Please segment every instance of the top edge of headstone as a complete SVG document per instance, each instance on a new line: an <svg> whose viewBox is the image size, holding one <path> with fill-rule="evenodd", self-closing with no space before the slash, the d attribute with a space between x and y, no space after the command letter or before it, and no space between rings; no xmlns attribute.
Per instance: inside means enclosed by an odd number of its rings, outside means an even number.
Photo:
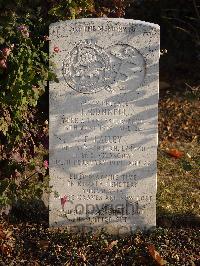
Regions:
<svg viewBox="0 0 200 266"><path fill-rule="evenodd" d="M93 21L104 22L102 21L109 22L115 22L126 23L130 23L139 24L147 26L154 28L158 30L160 30L160 26L157 24L152 23L139 20L130 19L120 18L83 18L79 19L65 20L63 20L53 23L51 23L49 27L50 27L65 23L65 24L69 24L79 22L86 22Z"/></svg>

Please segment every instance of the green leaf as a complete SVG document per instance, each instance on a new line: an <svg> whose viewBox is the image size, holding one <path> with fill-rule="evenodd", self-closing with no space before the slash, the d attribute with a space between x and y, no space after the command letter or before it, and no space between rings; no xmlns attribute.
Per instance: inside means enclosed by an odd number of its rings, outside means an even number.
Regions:
<svg viewBox="0 0 200 266"><path fill-rule="evenodd" d="M2 179L4 180L0 180L0 194L4 194L3 193L7 188L9 184L9 180L7 179Z"/></svg>
<svg viewBox="0 0 200 266"><path fill-rule="evenodd" d="M6 134L8 130L9 125L3 117L1 117L0 120L0 132L1 130L3 134L6 135Z"/></svg>
<svg viewBox="0 0 200 266"><path fill-rule="evenodd" d="M188 161L184 160L182 160L182 166L185 171L191 171L192 170L192 166L191 165Z"/></svg>
<svg viewBox="0 0 200 266"><path fill-rule="evenodd" d="M27 104L27 101L26 97L22 97L22 101L21 104L23 105Z"/></svg>
<svg viewBox="0 0 200 266"><path fill-rule="evenodd" d="M4 38L0 36L0 44L2 44L6 41L5 40Z"/></svg>

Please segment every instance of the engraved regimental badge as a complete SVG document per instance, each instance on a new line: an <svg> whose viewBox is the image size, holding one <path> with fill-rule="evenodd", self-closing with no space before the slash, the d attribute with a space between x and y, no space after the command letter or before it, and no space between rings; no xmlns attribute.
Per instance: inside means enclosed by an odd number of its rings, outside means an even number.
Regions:
<svg viewBox="0 0 200 266"><path fill-rule="evenodd" d="M143 82L145 74L145 62L143 56L133 47L126 44L117 44L106 49L106 50L100 47L90 40L85 40L74 47L65 58L63 62L63 66L62 71L66 82L71 88L80 93L95 93L103 89L110 91L114 88L111 86L117 84L133 79L134 81L134 88L138 87Z"/></svg>

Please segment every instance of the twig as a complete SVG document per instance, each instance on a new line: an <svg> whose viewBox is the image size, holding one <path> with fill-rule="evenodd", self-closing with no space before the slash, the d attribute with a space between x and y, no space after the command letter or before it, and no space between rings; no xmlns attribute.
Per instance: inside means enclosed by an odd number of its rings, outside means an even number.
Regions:
<svg viewBox="0 0 200 266"><path fill-rule="evenodd" d="M196 0L193 0L193 4L196 14L198 18L199 19L200 19L200 15L196 2Z"/></svg>
<svg viewBox="0 0 200 266"><path fill-rule="evenodd" d="M35 172L29 176L24 180L21 181L19 185L19 188L22 188L33 175L37 174L37 172Z"/></svg>

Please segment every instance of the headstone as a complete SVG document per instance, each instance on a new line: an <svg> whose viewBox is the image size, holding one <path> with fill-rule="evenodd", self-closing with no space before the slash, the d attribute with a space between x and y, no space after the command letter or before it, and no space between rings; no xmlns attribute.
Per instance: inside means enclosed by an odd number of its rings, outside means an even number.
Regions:
<svg viewBox="0 0 200 266"><path fill-rule="evenodd" d="M159 59L159 25L134 20L97 18L58 22L50 25L50 51L55 65L55 69L59 83L54 82L50 83L50 158L49 166L52 191L49 204L50 210L50 226L66 226L69 230L92 231L103 229L114 234L122 234L131 232L138 228L147 229L156 225L156 196L157 134Z"/></svg>

